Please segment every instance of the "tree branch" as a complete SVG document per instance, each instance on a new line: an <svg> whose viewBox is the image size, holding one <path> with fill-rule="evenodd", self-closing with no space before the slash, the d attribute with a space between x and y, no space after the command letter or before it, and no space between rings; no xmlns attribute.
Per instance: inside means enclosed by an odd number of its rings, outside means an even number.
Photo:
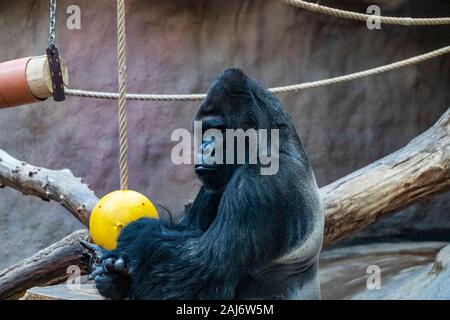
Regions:
<svg viewBox="0 0 450 320"><path fill-rule="evenodd" d="M381 219L391 215L410 205L444 192L450 190L450 108L434 126L413 140L403 148L320 189L326 216L324 245L329 245L354 233ZM22 164L0 150L0 182L28 194L40 196L46 200L53 199L60 202L79 219L87 223L89 213L97 201L94 194L68 171L54 171ZM71 264L77 264L82 252L78 240L87 235L87 231L78 231L73 234L45 249L28 259L0 273L0 299L19 297L27 289L34 286L40 286L61 281L67 277L66 267ZM84 203L84 208L81 215L78 210Z"/></svg>
<svg viewBox="0 0 450 320"><path fill-rule="evenodd" d="M83 250L79 242L81 239L85 240L88 235L88 230L78 230L60 241L40 251L31 257L8 268L0 272L0 299L16 299L21 297L27 289L36 286L45 286L59 283L68 278L67 267L71 265L79 266Z"/></svg>
<svg viewBox="0 0 450 320"><path fill-rule="evenodd" d="M75 178L71 171L67 169L57 171L34 166L18 160L12 157L4 151L0 149L0 186L7 186L16 189L26 195L31 195L39 197L45 201L53 200L58 202L78 219L82 223L88 227L89 217L90 213L99 200L84 182L82 178Z"/></svg>
<svg viewBox="0 0 450 320"><path fill-rule="evenodd" d="M349 236L375 222L393 214L406 207L429 198L443 192L450 190L450 109L448 109L435 125L414 139L403 148L371 164L336 181L320 189L320 193L322 198L326 214L325 235L324 244L328 245Z"/></svg>

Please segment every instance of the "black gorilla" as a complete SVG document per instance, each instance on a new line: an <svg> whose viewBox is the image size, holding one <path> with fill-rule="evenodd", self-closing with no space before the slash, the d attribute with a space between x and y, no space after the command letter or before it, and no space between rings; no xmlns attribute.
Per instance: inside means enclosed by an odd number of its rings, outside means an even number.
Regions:
<svg viewBox="0 0 450 320"><path fill-rule="evenodd" d="M308 159L289 116L283 110L279 100L238 69L227 69L222 75L215 79L204 102L200 105L195 120L202 121L203 129L279 129L279 171L273 175L260 175L261 164L208 165L201 163L195 166L195 170L203 184L194 202L177 223L169 223L154 219L144 218L130 224L121 232L116 249L110 252L96 247L99 258L92 276L100 293L106 297L140 299L319 299L318 258L322 243L324 218L315 178Z"/></svg>

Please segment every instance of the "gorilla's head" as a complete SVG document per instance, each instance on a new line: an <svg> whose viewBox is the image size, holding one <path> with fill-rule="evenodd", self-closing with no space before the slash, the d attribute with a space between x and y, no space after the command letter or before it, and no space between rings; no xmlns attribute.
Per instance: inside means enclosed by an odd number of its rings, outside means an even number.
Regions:
<svg viewBox="0 0 450 320"><path fill-rule="evenodd" d="M199 107L198 111L194 119L194 126L201 122L202 128L202 139L197 144L197 161L195 167L195 171L207 188L213 191L220 191L230 181L235 171L243 164L236 164L237 161L227 161L226 138L225 129L241 129L245 131L249 129L270 129L279 128L282 123L286 123L287 119L281 108L281 104L278 99L252 79L248 77L239 69L229 68L214 80L203 103ZM223 151L222 156L217 155L219 149ZM220 158L224 161L219 163L216 158ZM219 145L218 134L222 137ZM236 148L233 156L236 160ZM247 158L249 149L246 145Z"/></svg>

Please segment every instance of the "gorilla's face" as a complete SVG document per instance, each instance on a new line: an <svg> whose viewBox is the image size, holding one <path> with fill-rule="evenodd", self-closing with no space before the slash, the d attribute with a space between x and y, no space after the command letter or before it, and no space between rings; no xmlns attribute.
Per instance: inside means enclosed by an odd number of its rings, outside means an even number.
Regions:
<svg viewBox="0 0 450 320"><path fill-rule="evenodd" d="M195 171L207 188L213 191L220 191L229 181L238 167L235 160L231 163L227 161L226 146L226 129L241 129L256 128L256 121L254 115L255 102L247 84L248 79L242 71L235 69L227 69L221 76L214 81L205 100L200 106L198 111L194 119L194 127L196 122L201 122L202 130L202 141L198 141L198 149L195 151L197 155L197 159L195 167ZM219 134L222 139L217 139ZM234 159L236 156L236 152L234 152Z"/></svg>
<svg viewBox="0 0 450 320"><path fill-rule="evenodd" d="M207 188L213 191L220 191L229 182L235 170L235 165L226 163L225 151L225 129L229 127L226 125L223 117L215 116L206 116L204 117L199 117L194 121L201 121L202 125L203 140L198 143L198 149L195 151L197 160L195 166L195 171ZM221 134L221 138L217 140L217 134L213 136L207 134L213 130L217 130L216 132ZM220 153L224 154L221 161L218 157Z"/></svg>

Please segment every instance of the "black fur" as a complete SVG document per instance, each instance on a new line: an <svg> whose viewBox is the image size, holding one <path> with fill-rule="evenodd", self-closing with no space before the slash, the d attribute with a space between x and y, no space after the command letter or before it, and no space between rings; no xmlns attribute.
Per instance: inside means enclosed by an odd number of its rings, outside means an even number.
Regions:
<svg viewBox="0 0 450 320"><path fill-rule="evenodd" d="M278 99L238 69L228 69L214 81L195 118L210 127L229 128L280 129L279 171L274 175L260 175L261 164L225 165L211 172L197 171L203 185L191 207L177 224L153 219L141 219L128 225L120 234L117 249L104 254L102 258L125 259L129 274L123 277L107 269L95 278L98 289L102 295L113 298L150 299L219 299L270 298L282 299L297 298L320 298L317 274L317 259L321 246L323 230L323 214L314 175L295 129L289 117L284 112Z"/></svg>

